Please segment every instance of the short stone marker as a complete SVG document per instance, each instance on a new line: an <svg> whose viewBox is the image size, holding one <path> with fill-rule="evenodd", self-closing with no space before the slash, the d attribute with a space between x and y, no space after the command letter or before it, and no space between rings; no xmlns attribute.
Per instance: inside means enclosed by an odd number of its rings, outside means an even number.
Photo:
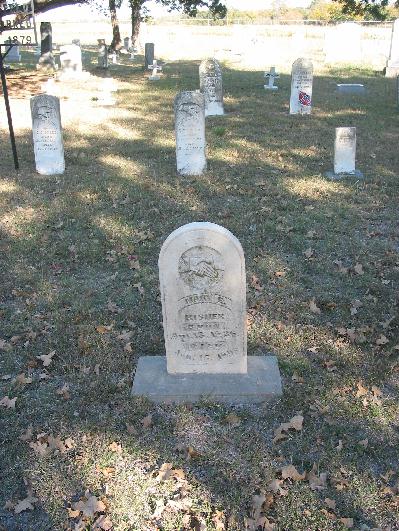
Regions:
<svg viewBox="0 0 399 531"><path fill-rule="evenodd" d="M364 95L366 94L366 89L364 85L362 84L337 84L337 92L341 94L345 94Z"/></svg>
<svg viewBox="0 0 399 531"><path fill-rule="evenodd" d="M154 43L145 43L145 66L144 64L145 70L148 70L149 65L152 65L154 60Z"/></svg>
<svg viewBox="0 0 399 531"><path fill-rule="evenodd" d="M158 72L162 72L162 66L157 64L157 60L154 60L152 65L149 65L148 70L149 68L152 72L151 77L150 75L148 79L151 81L156 81L160 80L160 75L159 77Z"/></svg>
<svg viewBox="0 0 399 531"><path fill-rule="evenodd" d="M20 46L18 45L14 45L10 47L8 52L5 58L5 62L8 63L12 63L21 62Z"/></svg>
<svg viewBox="0 0 399 531"><path fill-rule="evenodd" d="M313 67L312 62L303 58L299 58L292 64L291 85L290 110L290 114L311 114L312 102Z"/></svg>
<svg viewBox="0 0 399 531"><path fill-rule="evenodd" d="M200 175L206 170L207 164L205 152L205 128L204 95L197 91L184 91L177 95L174 102L175 122L176 149L177 171L182 175Z"/></svg>
<svg viewBox="0 0 399 531"><path fill-rule="evenodd" d="M98 68L107 69L108 67L108 54L107 47L105 41L105 39L97 39L98 45Z"/></svg>
<svg viewBox="0 0 399 531"><path fill-rule="evenodd" d="M38 63L37 68L45 70L55 70L57 69L53 54L52 29L51 22L41 22L40 26L41 40L41 54Z"/></svg>
<svg viewBox="0 0 399 531"><path fill-rule="evenodd" d="M271 67L269 72L265 72L264 76L266 80L267 78L268 80L268 84L264 85L264 89L274 91L278 90L278 87L274 85L274 83L275 79L279 79L280 75L279 74L275 72L275 66Z"/></svg>
<svg viewBox="0 0 399 531"><path fill-rule="evenodd" d="M65 170L64 152L61 123L60 107L60 103L58 98L52 95L45 94L41 94L31 98L30 102L32 119L32 127L36 168L38 173L44 175L51 175L62 174Z"/></svg>
<svg viewBox="0 0 399 531"><path fill-rule="evenodd" d="M399 19L396 19L393 24L391 38L390 52L386 67L386 77L394 77L399 75Z"/></svg>
<svg viewBox="0 0 399 531"><path fill-rule="evenodd" d="M81 76L82 72L82 54L80 46L73 44L69 44L60 47L60 60L62 73L63 77L77 77Z"/></svg>
<svg viewBox="0 0 399 531"><path fill-rule="evenodd" d="M202 61L199 68L200 90L204 95L205 101L205 116L215 116L224 114L223 99L223 94L222 71L220 65L216 59L207 59Z"/></svg>
<svg viewBox="0 0 399 531"><path fill-rule="evenodd" d="M261 402L282 395L281 381L276 356L247 356L246 319L246 279L244 254L240 242L225 228L212 223L198 222L185 225L172 232L163 244L159 258L159 271L166 352L166 356L147 356L139 359L132 390L132 396L145 396L156 402L194 402L204 398L232 404Z"/></svg>
<svg viewBox="0 0 399 531"><path fill-rule="evenodd" d="M334 158L334 171L327 172L326 175L332 179L339 179L345 176L350 176L363 177L363 173L356 169L356 127L337 127L335 131Z"/></svg>

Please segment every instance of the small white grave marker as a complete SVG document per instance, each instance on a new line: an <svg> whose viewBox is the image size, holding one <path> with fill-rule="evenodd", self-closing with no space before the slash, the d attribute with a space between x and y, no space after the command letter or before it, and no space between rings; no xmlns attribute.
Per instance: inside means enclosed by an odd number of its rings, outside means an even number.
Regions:
<svg viewBox="0 0 399 531"><path fill-rule="evenodd" d="M157 402L167 401L176 402L193 402L205 397L218 401L230 403L256 403L281 395L282 390L277 360L274 356L247 356L246 323L246 279L244 254L240 243L234 235L223 227L212 223L202 222L187 224L172 232L163 244L159 258L159 273L166 352L166 356L148 356L139 359L132 391L133 396L143 395Z"/></svg>
<svg viewBox="0 0 399 531"><path fill-rule="evenodd" d="M356 127L339 127L335 129L334 158L334 172L327 172L327 176L333 179L338 179L344 176L350 176L363 177L362 173L356 169Z"/></svg>
<svg viewBox="0 0 399 531"><path fill-rule="evenodd" d="M200 85L200 91L204 94L205 102L205 116L215 116L224 114L223 99L223 92L222 71L220 65L216 59L208 59L201 62L199 69Z"/></svg>
<svg viewBox="0 0 399 531"><path fill-rule="evenodd" d="M176 96L174 104L175 120L176 149L177 171L182 175L201 175L206 169L207 165L205 151L205 118L204 107L205 105L203 93L186 91L180 93Z"/></svg>
<svg viewBox="0 0 399 531"><path fill-rule="evenodd" d="M313 67L312 62L303 58L299 58L292 64L291 86L290 109L290 114L311 114L312 102Z"/></svg>
<svg viewBox="0 0 399 531"><path fill-rule="evenodd" d="M30 101L32 120L32 128L36 169L39 174L46 175L51 175L62 174L65 170L64 152L61 123L60 106L59 99L52 95L42 94L32 97Z"/></svg>
<svg viewBox="0 0 399 531"><path fill-rule="evenodd" d="M155 81L160 80L160 75L159 77L158 72L162 72L162 66L157 64L157 60L154 60L152 65L149 65L148 67L152 72L151 77L150 75L148 79L151 81Z"/></svg>
<svg viewBox="0 0 399 531"><path fill-rule="evenodd" d="M269 72L265 72L264 77L269 80L268 81L268 85L264 85L264 89L274 91L278 90L278 87L274 85L274 83L275 79L279 79L279 74L275 72L275 67L271 67Z"/></svg>
<svg viewBox="0 0 399 531"><path fill-rule="evenodd" d="M82 54L80 46L76 44L72 44L68 45L60 46L60 53L61 73L63 78L69 78L80 77L82 73Z"/></svg>

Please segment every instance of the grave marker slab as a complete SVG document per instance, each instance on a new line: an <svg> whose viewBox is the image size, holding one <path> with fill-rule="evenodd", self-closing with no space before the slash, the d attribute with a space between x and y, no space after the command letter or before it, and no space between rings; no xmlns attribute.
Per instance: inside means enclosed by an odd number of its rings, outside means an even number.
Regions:
<svg viewBox="0 0 399 531"><path fill-rule="evenodd" d="M292 64L291 85L290 110L290 114L311 114L312 102L313 67L312 62L303 58L299 58Z"/></svg>
<svg viewBox="0 0 399 531"><path fill-rule="evenodd" d="M390 52L386 67L386 77L396 77L399 73L399 19L396 19L393 24L391 38Z"/></svg>
<svg viewBox="0 0 399 531"><path fill-rule="evenodd" d="M10 47L9 51L6 56L5 61L6 63L10 63L21 62L20 47L19 45L15 45Z"/></svg>
<svg viewBox="0 0 399 531"><path fill-rule="evenodd" d="M337 84L337 92L341 94L346 94L365 95L366 93L366 89L364 85L362 84Z"/></svg>
<svg viewBox="0 0 399 531"><path fill-rule="evenodd" d="M32 128L36 169L39 174L46 175L51 175L62 174L65 170L64 152L61 123L60 107L60 103L58 98L52 95L45 94L41 94L31 98L30 102L32 119Z"/></svg>
<svg viewBox="0 0 399 531"><path fill-rule="evenodd" d="M145 43L145 70L148 70L149 65L152 65L154 60L154 43Z"/></svg>
<svg viewBox="0 0 399 531"><path fill-rule="evenodd" d="M177 171L182 175L201 175L206 169L207 165L205 151L205 117L204 106L205 108L204 96L199 92L184 91L180 93L176 96L174 104L175 120L176 149Z"/></svg>
<svg viewBox="0 0 399 531"><path fill-rule="evenodd" d="M363 177L362 173L358 170L356 170L356 127L339 127L335 129L334 158L334 172L327 172L327 176L333 179L338 179L344 176L350 176Z"/></svg>
<svg viewBox="0 0 399 531"><path fill-rule="evenodd" d="M224 114L223 99L223 94L222 71L220 65L216 59L207 59L202 61L199 68L200 86L200 91L204 94L205 102L205 116L215 116Z"/></svg>
<svg viewBox="0 0 399 531"><path fill-rule="evenodd" d="M192 402L205 398L230 403L256 403L281 395L281 381L276 358L272 356L247 357L246 324L246 279L244 254L240 243L226 228L210 223L189 223L175 230L164 242L159 257L159 272L166 352L166 356L140 357L135 376L132 392L134 396L143 395L155 401Z"/></svg>

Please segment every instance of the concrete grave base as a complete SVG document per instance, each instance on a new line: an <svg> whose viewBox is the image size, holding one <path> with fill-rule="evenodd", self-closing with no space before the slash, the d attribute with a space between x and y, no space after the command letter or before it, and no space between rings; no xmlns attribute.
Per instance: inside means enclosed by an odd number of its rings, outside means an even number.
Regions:
<svg viewBox="0 0 399 531"><path fill-rule="evenodd" d="M264 89L266 90L277 91L278 89L278 87L276 86L272 86L264 85Z"/></svg>
<svg viewBox="0 0 399 531"><path fill-rule="evenodd" d="M167 373L166 362L166 356L149 356L139 358L132 390L132 396L144 396L156 403L164 402L171 403L192 403L203 399L230 404L247 404L258 403L279 397L282 393L282 385L276 356L267 356L263 357L253 356L248 356L248 374L242 374L196 374L190 373L174 375Z"/></svg>
<svg viewBox="0 0 399 531"><path fill-rule="evenodd" d="M337 174L333 172L335 171L329 171L325 173L325 176L333 180L338 180L349 177L364 178L364 174L359 170L355 170L355 172L353 173L343 173Z"/></svg>

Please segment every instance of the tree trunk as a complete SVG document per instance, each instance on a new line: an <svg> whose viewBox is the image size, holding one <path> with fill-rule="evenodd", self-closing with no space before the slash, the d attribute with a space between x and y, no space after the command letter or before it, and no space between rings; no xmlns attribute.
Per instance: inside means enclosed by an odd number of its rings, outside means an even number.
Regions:
<svg viewBox="0 0 399 531"><path fill-rule="evenodd" d="M113 37L112 42L110 48L115 51L119 50L122 46L118 19L117 15L116 6L116 0L109 0L109 7L111 18L112 29Z"/></svg>
<svg viewBox="0 0 399 531"><path fill-rule="evenodd" d="M131 36L132 42L132 48L136 45L139 33L141 20L141 10L143 3L147 0L129 0L131 8L131 12L132 32Z"/></svg>

